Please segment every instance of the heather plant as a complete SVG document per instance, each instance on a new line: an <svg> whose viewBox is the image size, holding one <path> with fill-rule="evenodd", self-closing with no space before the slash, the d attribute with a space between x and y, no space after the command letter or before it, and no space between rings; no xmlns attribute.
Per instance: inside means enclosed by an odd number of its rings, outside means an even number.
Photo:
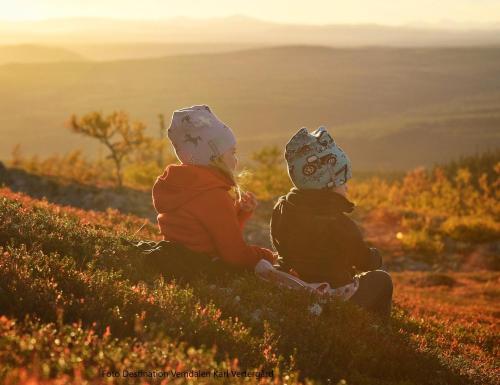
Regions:
<svg viewBox="0 0 500 385"><path fill-rule="evenodd" d="M18 145L12 152L12 157L9 163L11 167L19 168L34 174L53 178L60 183L74 183L102 187L116 186L116 177L113 172L114 166L113 161L107 158L91 159L83 154L81 149L74 150L62 155L56 154L43 158L37 155L27 156L23 155ZM164 148L166 143L155 138L148 138L148 140L140 143L129 156L122 161L120 174L123 186L140 190L149 190L157 176L161 174L166 164L175 163L176 159L172 152ZM161 163L157 158L161 155Z"/></svg>
<svg viewBox="0 0 500 385"><path fill-rule="evenodd" d="M454 253L459 244L473 245L496 242L500 236L500 208L499 202L500 180L500 161L498 152L489 152L484 154L464 158L449 165L438 165L430 169L418 168L408 171L402 178L386 178L379 176L354 178L350 182L349 198L358 206L352 215L364 225L375 228L381 225L380 220L390 218L390 224L385 231L398 243L401 251L431 263L441 263L442 256L447 253ZM277 196L286 192L291 186L284 162L282 151L277 147L270 146L254 153L251 160L239 177L241 188L253 191L269 210ZM156 147L149 149L142 143L130 157L133 161L124 163L123 176L125 185L139 189L150 190L155 179L163 170L160 166L159 155L174 163L173 155L161 147L161 140L149 138L148 143L156 143ZM30 162L24 162L18 148L14 153L12 162L37 172L87 180L95 180L94 176L85 177L96 169L108 170L112 168L82 160L80 152L60 158L42 160L33 158ZM104 185L112 180L112 174L107 177L105 172L98 184ZM252 222L252 226L259 231L266 231L266 227ZM60 164L52 170L48 165ZM258 216L261 222L268 217ZM75 169L70 168L74 163Z"/></svg>
<svg viewBox="0 0 500 385"><path fill-rule="evenodd" d="M167 378L172 379L172 373L201 368L205 371L220 372L227 370L239 370L238 360L225 359L220 361L215 360L216 348L204 349L197 349L183 342L176 342L160 333L153 340L145 340L140 337L115 338L109 328L103 333L97 331L94 325L86 327L80 322L69 323L59 326L54 323L44 323L30 316L20 321L0 315L0 359L2 363L0 375L6 385L72 384L85 383L96 384L104 381L108 384L134 384L159 383ZM276 377L261 377L257 378L233 377L229 383L274 384L298 384L298 377L296 373L290 373L282 377L276 370ZM225 382L213 377L195 379L200 384L219 384ZM146 376L140 377L133 373L155 371L163 376L150 379ZM117 372L121 376L113 376Z"/></svg>
<svg viewBox="0 0 500 385"><path fill-rule="evenodd" d="M455 173L451 178L448 171L438 166L431 170L420 168L409 171L402 180L396 180L390 183L375 177L365 181L352 181L350 192L351 199L358 204L363 214L384 211L389 215L398 219L392 231L404 250L422 254L426 260L437 262L438 256L446 250L446 244L453 245L450 241L472 244L498 241L500 237L500 207L499 203L500 170L499 163L489 162L490 170L481 169L479 174L473 173L466 167L452 168Z"/></svg>
<svg viewBox="0 0 500 385"><path fill-rule="evenodd" d="M10 162L10 167L20 168L30 173L54 178L62 183L73 182L91 185L101 186L111 186L114 182L114 177L112 173L112 164L109 160L103 159L92 160L85 156L81 149L74 150L64 154L54 154L45 158L41 158L37 155L27 156L22 153L21 147L18 143L13 150Z"/></svg>
<svg viewBox="0 0 500 385"><path fill-rule="evenodd" d="M95 379L96 370L103 367L118 370L128 367L151 369L157 365L168 365L172 356L183 358L187 367L222 367L230 363L244 369L276 369L277 380L288 383L309 378L324 383L389 384L444 384L495 383L497 376L494 365L496 328L494 298L498 298L498 291L493 284L499 275L484 276L485 282L464 276L452 281L428 278L425 284L411 283L419 276L396 276L396 283L401 282L401 298L396 285L396 301L390 325L382 325L378 319L347 303L324 299L314 294L281 289L250 275L219 281L205 277L186 284L153 276L141 267L141 261L120 241L127 236L128 229L140 223L140 219L115 213L92 213L54 205L3 189L0 204L0 306L4 315L1 322L5 331L0 338L3 347L0 353L7 363L0 375L16 383L23 375L37 376L42 379L66 376L68 383L77 378ZM482 295L483 311L464 301L469 285L472 289L471 295ZM211 366L202 360L192 363L189 359L198 355L210 358ZM440 305L446 318L446 330L442 325ZM50 330L56 337L44 338L44 330ZM462 309L454 318L453 309L459 303ZM21 351L8 360L9 350ZM25 331L16 329L16 325L27 325ZM83 333L88 344L78 342ZM94 343L87 334L99 336ZM29 319L39 319L29 327ZM46 352L54 350L54 357Z"/></svg>

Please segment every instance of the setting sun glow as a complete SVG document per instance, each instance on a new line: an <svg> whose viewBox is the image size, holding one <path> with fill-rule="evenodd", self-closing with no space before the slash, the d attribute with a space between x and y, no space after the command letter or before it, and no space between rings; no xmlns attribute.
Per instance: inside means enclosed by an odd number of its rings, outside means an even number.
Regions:
<svg viewBox="0 0 500 385"><path fill-rule="evenodd" d="M82 1L68 0L21 0L14 2L6 0L1 0L0 21L15 21L54 18L79 17L101 17L123 19L166 19L176 17L202 18L225 17L236 14L275 22L313 24L349 24L370 23L394 25L415 24L447 24L451 26L457 23L471 25L496 23L500 21L500 2L495 0L444 0L440 2L429 0L414 1L410 0L391 1L387 0L372 1L364 0L341 1L337 0L310 0L306 8L303 1L277 0L270 1L260 0L247 1L237 0L217 0L211 1L189 0L174 0L170 1L154 0L144 0L139 3L131 0L88 0L82 5Z"/></svg>

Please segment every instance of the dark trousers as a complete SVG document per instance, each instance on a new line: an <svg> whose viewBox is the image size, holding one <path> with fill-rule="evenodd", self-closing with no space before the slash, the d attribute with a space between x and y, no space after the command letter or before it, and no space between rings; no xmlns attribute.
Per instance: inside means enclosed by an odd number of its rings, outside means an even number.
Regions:
<svg viewBox="0 0 500 385"><path fill-rule="evenodd" d="M359 286L356 292L350 299L351 302L356 304L369 311L377 314L386 319L390 317L392 306L393 285L391 276L386 272L382 270L373 270L360 274L359 279Z"/></svg>
<svg viewBox="0 0 500 385"><path fill-rule="evenodd" d="M253 269L231 265L219 259L215 259L205 254L189 250L181 244L169 241L157 241L143 240L137 243L124 240L127 244L131 245L134 252L138 253L141 259L141 263L149 272L162 275L168 279L175 279L188 282L201 276L204 275L211 280L222 280L230 278L248 271L253 272Z"/></svg>

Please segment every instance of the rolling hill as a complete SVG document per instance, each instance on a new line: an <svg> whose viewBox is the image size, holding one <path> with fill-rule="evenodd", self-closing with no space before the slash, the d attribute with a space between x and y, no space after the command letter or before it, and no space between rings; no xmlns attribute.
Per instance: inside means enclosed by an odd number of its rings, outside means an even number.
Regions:
<svg viewBox="0 0 500 385"><path fill-rule="evenodd" d="M233 378L226 382L240 384L325 384L394 385L409 384L491 385L499 383L496 362L498 335L498 272L480 271L465 273L441 272L392 272L394 283L394 304L390 322L386 324L350 303L277 287L250 274L185 279L173 268L161 278L157 269L129 243L138 240L133 234L143 222L142 218L111 211L103 212L87 211L68 206L60 206L0 188L0 359L2 366L0 381L7 384L44 384L103 383L103 371L114 373L106 384L157 384L156 378L122 373L201 370L274 371L274 377ZM156 226L149 222L140 232L141 239L158 239ZM220 384L220 378L201 379L203 384Z"/></svg>
<svg viewBox="0 0 500 385"><path fill-rule="evenodd" d="M258 48L267 45L257 44L215 43L211 44L203 43L152 43L148 42L138 43L107 43L98 42L90 44L81 43L41 44L14 44L0 45L0 65L13 62L18 63L48 62L81 60L96 61L103 61L133 59L146 59L191 54L229 52Z"/></svg>
<svg viewBox="0 0 500 385"><path fill-rule="evenodd" d="M19 44L17 45L6 45L0 46L0 65L8 63L27 63L46 62L73 61L84 60L84 57L77 53L65 48L50 46L46 46L30 44Z"/></svg>
<svg viewBox="0 0 500 385"><path fill-rule="evenodd" d="M204 103L211 105L216 114L232 127L240 140L240 148L244 159L250 151L266 144L282 144L303 125L312 130L320 125L327 126L339 142L350 154L358 169L406 169L420 164L424 165L499 145L500 112L498 108L500 81L500 48L492 47L472 48L341 48L298 46L278 46L233 52L181 55L150 59L92 62L7 64L0 67L0 159L8 158L13 145L20 142L25 153L46 154L79 147L95 153L97 144L73 134L62 126L71 113L82 114L95 110L109 112L113 109L122 109L130 113L131 117L146 122L152 134L157 132L157 113L164 113L168 119L175 108Z"/></svg>
<svg viewBox="0 0 500 385"><path fill-rule="evenodd" d="M82 43L78 44L71 43L67 44L62 43L61 46L79 53L90 60L103 61L133 59L146 59L180 55L210 53L218 53L244 50L266 46L266 44L210 43L152 43L148 42L134 43L125 43L98 43L86 44Z"/></svg>

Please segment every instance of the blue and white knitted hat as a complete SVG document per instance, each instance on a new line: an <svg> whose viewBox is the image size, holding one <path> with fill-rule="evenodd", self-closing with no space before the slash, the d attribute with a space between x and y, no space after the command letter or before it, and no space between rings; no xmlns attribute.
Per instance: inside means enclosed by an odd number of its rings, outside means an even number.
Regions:
<svg viewBox="0 0 500 385"><path fill-rule="evenodd" d="M288 173L294 185L299 189L320 189L337 187L343 184L352 177L351 162L345 153L336 143L324 127L320 127L311 133L308 132L306 128L301 128L290 140L286 145L285 156L288 166Z"/></svg>
<svg viewBox="0 0 500 385"><path fill-rule="evenodd" d="M196 105L180 109L173 112L170 126L167 133L174 147L176 155L181 162L185 164L208 165L212 162L214 158L223 154L236 144L236 139L231 129L216 116L207 105Z"/></svg>

